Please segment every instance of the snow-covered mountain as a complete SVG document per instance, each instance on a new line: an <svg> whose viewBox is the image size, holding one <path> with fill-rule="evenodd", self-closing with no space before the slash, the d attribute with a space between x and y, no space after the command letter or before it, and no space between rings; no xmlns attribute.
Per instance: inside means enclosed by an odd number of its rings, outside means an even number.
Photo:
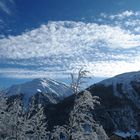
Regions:
<svg viewBox="0 0 140 140"><path fill-rule="evenodd" d="M24 97L24 99L27 103L32 96L38 96L35 94L37 94L40 96L38 97L43 96L48 99L48 102L52 103L56 103L61 100L71 95L72 92L71 92L70 88L66 85L62 83L55 81L56 80L41 78L43 79L35 79L31 81L21 84L17 85L14 85L9 88L5 91L8 96L17 95L21 95L21 93Z"/></svg>
<svg viewBox="0 0 140 140"><path fill-rule="evenodd" d="M89 90L95 95L99 96L101 99L101 105L96 111L96 118L104 127L108 132L117 131L130 131L133 129L137 131L140 131L140 71L136 72L133 72L121 74L109 79L107 79L90 87L88 90Z"/></svg>
<svg viewBox="0 0 140 140"><path fill-rule="evenodd" d="M104 80L98 84L96 85L104 85L106 87L112 87L113 95L121 99L122 99L126 98L125 99L130 101L136 106L140 109L140 71L138 72L132 72L121 74L109 79L105 80Z"/></svg>

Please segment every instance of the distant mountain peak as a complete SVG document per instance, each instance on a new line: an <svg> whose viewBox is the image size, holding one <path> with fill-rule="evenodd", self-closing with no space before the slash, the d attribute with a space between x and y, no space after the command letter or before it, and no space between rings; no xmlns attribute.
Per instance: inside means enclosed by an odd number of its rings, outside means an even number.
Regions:
<svg viewBox="0 0 140 140"><path fill-rule="evenodd" d="M6 94L9 96L16 95L20 95L21 93L24 97L26 101L27 102L30 98L38 93L43 93L44 96L45 94L48 99L49 97L51 101L52 99L50 98L55 98L56 102L59 102L56 100L61 100L65 98L66 97L70 96L72 93L70 89L66 84L58 82L54 80L45 78L36 78L38 79L34 79L31 81L26 82L26 83L14 85L7 89L6 90Z"/></svg>

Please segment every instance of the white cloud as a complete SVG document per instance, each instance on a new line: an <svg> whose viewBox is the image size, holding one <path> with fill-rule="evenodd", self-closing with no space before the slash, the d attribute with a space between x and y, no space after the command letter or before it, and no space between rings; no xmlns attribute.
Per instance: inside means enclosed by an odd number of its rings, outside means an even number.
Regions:
<svg viewBox="0 0 140 140"><path fill-rule="evenodd" d="M112 14L110 15L105 13L101 13L100 16L104 18L108 18L112 20L116 19L123 20L125 18L131 17L134 16L132 17L136 16L140 16L140 11L137 11L135 12L131 10L127 10L120 13L114 14Z"/></svg>
<svg viewBox="0 0 140 140"><path fill-rule="evenodd" d="M120 19L124 19L124 18L132 16L137 15L137 13L135 13L132 11L124 11L124 12L114 15L110 15L109 18L113 20L113 19L117 18Z"/></svg>
<svg viewBox="0 0 140 140"><path fill-rule="evenodd" d="M139 71L140 69L139 61L140 63L140 58L138 58L138 59L132 62L120 61L108 61L97 63L93 64L95 63L87 63L87 68L90 69L88 70L92 72L91 75L95 75L99 77L99 76L106 77L112 77L112 76L126 72Z"/></svg>
<svg viewBox="0 0 140 140"><path fill-rule="evenodd" d="M96 48L97 43L101 41L105 43L106 47L113 48L126 48L124 49L140 46L140 35L136 35L126 31L118 27L112 27L108 25L100 25L93 23L88 23L88 24L80 22L52 22L47 25L43 25L39 28L15 37L13 36L8 37L10 38L1 39L0 42L0 57L2 58L23 59L21 58L27 59L25 58L40 57L48 57L54 55L71 55L78 54L82 52L87 50Z"/></svg>
<svg viewBox="0 0 140 140"><path fill-rule="evenodd" d="M84 66L87 70L91 71L91 75L94 75L99 77L106 76L112 76L116 74L128 71L140 69L138 62L140 53L134 48L140 46L140 36L138 33L137 35L131 32L121 28L117 26L104 25L100 25L93 23L89 23L66 21L62 22L51 22L46 25L43 25L39 28L22 34L18 36L11 36L7 38L0 39L0 64L4 63L7 65L7 68L3 68L0 70L0 74L9 77L29 78L46 77L50 77L50 78L58 76L59 77L64 77L74 69L76 70ZM12 66L17 67L12 69L8 67ZM21 66L22 68L18 68Z"/></svg>
<svg viewBox="0 0 140 140"><path fill-rule="evenodd" d="M115 26L114 27L116 26L121 28L121 29L129 31L134 34L140 34L139 25L140 27L140 11L137 11L127 10L120 13L112 14L101 13L99 19L97 21L101 23L107 24L111 26Z"/></svg>

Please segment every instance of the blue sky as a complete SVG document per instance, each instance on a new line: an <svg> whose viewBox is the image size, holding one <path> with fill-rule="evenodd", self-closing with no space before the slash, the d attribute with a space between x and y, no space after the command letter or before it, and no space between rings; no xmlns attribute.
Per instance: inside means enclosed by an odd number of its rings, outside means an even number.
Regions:
<svg viewBox="0 0 140 140"><path fill-rule="evenodd" d="M4 12L8 14L6 18L6 16L4 16L4 21L7 17L9 19L8 23L10 24L8 25L12 31L12 33L19 34L25 31L33 29L38 27L44 23L45 24L49 21L62 21L66 20L71 21L76 21L93 22L95 18L97 18L98 17L100 13L104 13L113 14L121 12L128 10L139 11L140 0L131 1L133 0L58 0L60 1L54 0L0 0L0 7Z"/></svg>
<svg viewBox="0 0 140 140"><path fill-rule="evenodd" d="M58 0L60 1L54 0L16 0L17 5L21 15L24 20L31 20L33 23L33 20L37 22L40 21L41 23L43 19L45 22L51 20L81 20L82 18L86 18L89 20L93 17L91 16L95 16L101 13L102 12L111 13L120 12L126 10L139 10L139 7L140 1L136 0L135 1L135 2L131 0Z"/></svg>
<svg viewBox="0 0 140 140"><path fill-rule="evenodd" d="M90 71L89 76L94 76L94 79L101 79L105 77L110 77L124 72L137 71L140 69L140 10L139 6L140 2L139 0L132 2L132 0L58 0L60 1L54 0L0 0L0 28L1 32L0 47L0 82L1 86L8 86L14 83L22 82L33 78L46 77L54 79L60 79L66 81L70 72L75 72L82 67Z"/></svg>

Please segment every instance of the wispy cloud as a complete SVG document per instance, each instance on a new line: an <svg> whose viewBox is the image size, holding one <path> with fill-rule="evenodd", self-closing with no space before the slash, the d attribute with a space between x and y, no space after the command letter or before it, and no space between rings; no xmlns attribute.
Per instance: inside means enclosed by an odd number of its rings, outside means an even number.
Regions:
<svg viewBox="0 0 140 140"><path fill-rule="evenodd" d="M15 5L15 4L14 0L1 0L0 3L0 10L4 11L6 14L11 15L12 14L12 10L9 8L13 6L10 5Z"/></svg>
<svg viewBox="0 0 140 140"><path fill-rule="evenodd" d="M135 58L132 62L132 59L130 62L124 61L116 61L112 60L106 61L90 61L90 62L86 60L83 62L84 61L76 62L70 62L72 69L68 69L70 68L64 69L64 63L62 67L58 69L54 67L47 68L45 67L41 69L31 69L9 68L1 68L0 71L0 76L4 77L15 78L43 78L45 77L54 79L67 78L68 78L70 73L73 72L77 73L80 68L82 67L84 68L90 72L88 75L92 77L92 76L99 77L110 77L124 72L139 71L140 69L139 63L140 59L140 58Z"/></svg>
<svg viewBox="0 0 140 140"><path fill-rule="evenodd" d="M52 71L39 70L35 70L23 69L15 68L4 68L0 69L0 76L10 78L28 78L26 79L35 78L42 78L46 77L49 78L47 77L54 79L59 79L61 77L62 79L67 77L67 73L65 73L62 71L54 71L56 72Z"/></svg>

